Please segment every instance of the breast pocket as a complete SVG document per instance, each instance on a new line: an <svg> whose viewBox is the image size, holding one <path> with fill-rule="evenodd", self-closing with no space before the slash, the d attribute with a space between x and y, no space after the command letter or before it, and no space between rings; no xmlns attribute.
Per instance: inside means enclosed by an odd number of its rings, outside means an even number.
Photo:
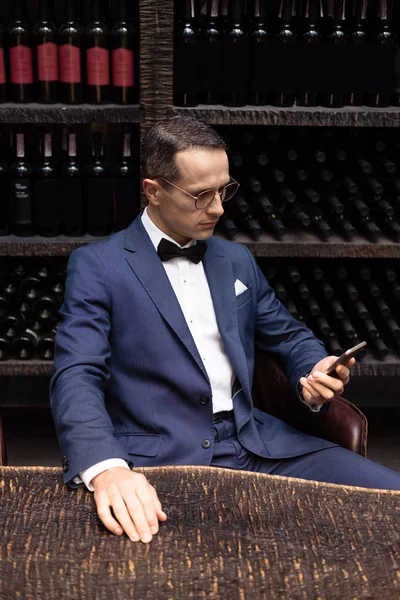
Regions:
<svg viewBox="0 0 400 600"><path fill-rule="evenodd" d="M163 436L159 434L131 433L123 433L119 434L116 434L116 436L126 449L130 455L142 456L145 457L156 457L160 452Z"/></svg>
<svg viewBox="0 0 400 600"><path fill-rule="evenodd" d="M237 308L240 308L250 300L252 296L252 291L251 287L250 287L242 293L240 295L236 296Z"/></svg>

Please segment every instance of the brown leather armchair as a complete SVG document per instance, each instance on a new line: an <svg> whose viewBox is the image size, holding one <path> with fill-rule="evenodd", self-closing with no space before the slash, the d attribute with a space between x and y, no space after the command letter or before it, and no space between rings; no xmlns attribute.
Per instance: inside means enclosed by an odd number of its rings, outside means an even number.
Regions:
<svg viewBox="0 0 400 600"><path fill-rule="evenodd" d="M6 446L5 443L4 431L2 423L1 414L0 415L0 466L6 466L7 464Z"/></svg>
<svg viewBox="0 0 400 600"><path fill-rule="evenodd" d="M363 456L367 454L367 432L368 426L366 417L355 405L341 397L337 396L320 412L316 413L312 412L300 402L289 383L287 376L280 362L275 356L262 352L256 349L256 357L255 372L253 384L253 401L255 406L261 410L279 418L302 432L328 440Z"/></svg>

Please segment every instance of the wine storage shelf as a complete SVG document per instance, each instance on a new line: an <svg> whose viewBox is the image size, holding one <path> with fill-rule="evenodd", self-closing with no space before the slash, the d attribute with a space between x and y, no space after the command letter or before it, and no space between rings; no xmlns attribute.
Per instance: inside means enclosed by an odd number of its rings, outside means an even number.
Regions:
<svg viewBox="0 0 400 600"><path fill-rule="evenodd" d="M371 357L366 356L363 360L356 363L352 370L352 377L400 377L400 356L389 355L386 359L380 361ZM52 361L31 360L27 361L12 359L0 362L0 376L51 376L54 370Z"/></svg>
<svg viewBox="0 0 400 600"><path fill-rule="evenodd" d="M35 103L27 104L21 104L8 103L0 105L0 124L6 124L51 123L60 124L65 123L69 124L90 123L139 123L142 119L142 112L139 105L131 105L123 106L114 104L98 105L81 104L76 106L60 104L50 104L48 105Z"/></svg>
<svg viewBox="0 0 400 600"><path fill-rule="evenodd" d="M365 238L360 236L351 242L345 242L341 236L333 235L327 243L322 241L316 236L310 232L300 232L289 233L280 241L265 233L256 241L250 239L246 234L238 234L234 241L247 247L256 257L321 258L400 258L400 244L392 242L386 238L376 243L371 243ZM11 235L0 238L0 256L69 256L72 251L79 247L104 239L105 238L86 235L77 238L62 236L48 238L37 236L24 238Z"/></svg>
<svg viewBox="0 0 400 600"><path fill-rule="evenodd" d="M169 109L169 115L189 115L213 125L256 125L277 126L366 127L400 127L400 107L376 108L364 106L358 107L347 106L338 108L310 107L311 108L296 106L284 108L272 106L263 106L227 107L219 105L201 105L190 108L174 106Z"/></svg>

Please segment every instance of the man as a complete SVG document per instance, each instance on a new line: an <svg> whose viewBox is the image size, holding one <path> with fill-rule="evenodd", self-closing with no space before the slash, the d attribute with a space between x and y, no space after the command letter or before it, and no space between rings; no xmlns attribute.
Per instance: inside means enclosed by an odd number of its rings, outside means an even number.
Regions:
<svg viewBox="0 0 400 600"><path fill-rule="evenodd" d="M69 262L65 296L56 343L55 372L51 385L51 405L62 451L65 482L74 488L84 482L94 493L98 514L105 526L117 535L124 532L134 541L149 542L166 516L156 492L144 476L134 472L137 466L196 464L240 469L370 487L400 489L400 475L327 441L302 434L279 420L252 407L251 392L254 367L254 346L278 354L283 359L291 384L312 411L342 392L354 360L337 368L337 378L322 373L336 358L327 355L322 343L279 303L249 251L241 245L211 237L224 209L223 205L234 193L239 185L230 178L225 143L213 129L191 118L177 117L158 123L145 135L142 146L143 188L148 200L148 207L126 230L73 252Z"/></svg>

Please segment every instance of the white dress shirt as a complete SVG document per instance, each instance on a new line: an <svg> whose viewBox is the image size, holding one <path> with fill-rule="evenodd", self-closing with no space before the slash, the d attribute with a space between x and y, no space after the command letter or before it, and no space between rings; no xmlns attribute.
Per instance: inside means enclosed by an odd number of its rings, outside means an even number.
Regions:
<svg viewBox="0 0 400 600"><path fill-rule="evenodd" d="M218 327L210 290L202 262L196 264L184 257L178 257L162 263L178 301L189 329L199 353L210 382L212 394L212 402L213 412L233 410L232 389L235 378L235 374L224 349L224 345ZM103 461L81 472L79 477L74 478L74 483L84 483L90 491L94 490L91 481L98 474L114 466L129 468L125 460L116 458ZM162 238L166 239L181 247L171 238L162 232L152 221L148 215L146 207L141 218L143 225L151 240L156 250ZM195 244L196 240L191 240L184 248Z"/></svg>

